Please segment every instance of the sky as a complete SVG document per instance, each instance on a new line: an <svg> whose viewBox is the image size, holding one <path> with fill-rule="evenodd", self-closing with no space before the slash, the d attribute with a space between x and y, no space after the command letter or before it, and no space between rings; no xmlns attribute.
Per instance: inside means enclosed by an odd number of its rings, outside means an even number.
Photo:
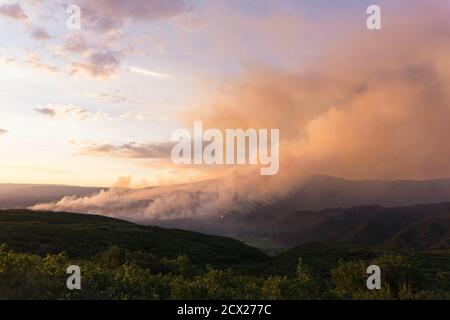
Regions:
<svg viewBox="0 0 450 320"><path fill-rule="evenodd" d="M448 83L450 79L450 42L450 1L377 1L345 0L341 1L207 0L130 0L126 1L112 0L0 0L0 146L3 151L0 161L0 182L105 186L123 185L135 187L197 181L225 176L234 168L178 167L170 162L170 135L177 128L191 128L194 120L202 120L211 128L280 128L282 173L267 184L289 186L295 184L299 175L325 173L349 178L400 179L406 178L417 179L450 177L450 147L446 140L450 115ZM366 7L377 3L382 9L382 30L368 30ZM81 8L81 30L67 29L67 9L73 3Z"/></svg>

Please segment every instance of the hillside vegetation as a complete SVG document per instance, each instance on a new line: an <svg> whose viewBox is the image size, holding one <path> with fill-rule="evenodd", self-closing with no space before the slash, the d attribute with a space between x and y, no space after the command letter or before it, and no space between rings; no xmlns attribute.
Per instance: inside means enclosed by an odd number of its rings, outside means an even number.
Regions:
<svg viewBox="0 0 450 320"><path fill-rule="evenodd" d="M159 257L175 258L180 255L185 255L195 264L229 265L251 261L262 261L268 257L258 250L234 239L217 236L210 236L194 232L139 225L121 220L95 215L68 213L44 212L34 212L26 210L6 210L0 212L0 243L5 244L14 251L41 255L64 252L71 258L88 258L115 245L127 250L136 251L141 250Z"/></svg>
<svg viewBox="0 0 450 320"><path fill-rule="evenodd" d="M0 299L450 299L450 250L427 250L413 251L366 245L356 245L318 242L301 245L274 257L269 257L259 251L233 239L204 235L199 233L142 226L101 216L66 213L53 213L10 210L0 212ZM382 289L371 291L366 288L367 267L372 264L379 265L382 271ZM80 266L82 274L82 290L68 290L66 286L67 275L66 268L73 264Z"/></svg>

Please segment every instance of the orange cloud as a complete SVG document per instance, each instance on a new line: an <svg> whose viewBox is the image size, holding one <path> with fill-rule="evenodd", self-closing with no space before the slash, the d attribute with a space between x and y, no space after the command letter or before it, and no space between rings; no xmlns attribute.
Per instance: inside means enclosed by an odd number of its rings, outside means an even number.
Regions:
<svg viewBox="0 0 450 320"><path fill-rule="evenodd" d="M446 16L446 4L436 1L431 1L426 4L418 3L407 8L389 8L391 16L395 17L382 31L369 31L362 24L361 28L354 28L341 21L334 22L346 31L339 37L334 33L329 37L320 54L310 57L300 70L286 71L267 66L255 65L228 81L221 89L210 105L196 108L186 115L186 122L191 123L195 119L204 121L204 127L231 128L279 128L281 141L280 152L280 173L274 177L260 177L256 172L244 172L244 179L233 179L237 192L262 198L282 195L299 185L306 176L319 173L351 178L378 178L385 179L450 177L450 144L447 138L450 134L450 93L448 86L450 75L450 41L450 24Z"/></svg>
<svg viewBox="0 0 450 320"><path fill-rule="evenodd" d="M168 0L164 1L154 0L130 0L126 1L114 0L89 0L81 3L88 26L93 29L104 32L119 29L126 23L130 21L149 21L165 19L169 19L178 15L188 12L193 8L183 0Z"/></svg>
<svg viewBox="0 0 450 320"><path fill-rule="evenodd" d="M118 69L120 65L120 60L119 58L121 53L108 50L102 50L104 51L91 52L85 60L78 62L72 62L70 74L72 75L78 73L84 73L94 78L98 78L106 80L115 74Z"/></svg>
<svg viewBox="0 0 450 320"><path fill-rule="evenodd" d="M10 18L15 20L24 21L28 20L28 16L25 13L20 4L16 3L12 3L10 4L4 4L0 5L0 15L3 16Z"/></svg>
<svg viewBox="0 0 450 320"><path fill-rule="evenodd" d="M30 65L34 68L43 71L45 71L51 74L55 74L59 72L59 68L53 65L43 62L40 58L40 57L33 53L32 53L28 55L28 57L23 61L27 64Z"/></svg>
<svg viewBox="0 0 450 320"><path fill-rule="evenodd" d="M31 32L31 37L36 40L47 40L51 38L51 36L50 36L45 28L41 27L37 26L39 27L34 27Z"/></svg>

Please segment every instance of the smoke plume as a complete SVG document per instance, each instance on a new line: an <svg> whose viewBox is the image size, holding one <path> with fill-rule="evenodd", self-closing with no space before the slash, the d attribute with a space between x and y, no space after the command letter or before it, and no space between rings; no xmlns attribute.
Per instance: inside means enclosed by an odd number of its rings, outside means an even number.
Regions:
<svg viewBox="0 0 450 320"><path fill-rule="evenodd" d="M257 64L247 67L244 72L227 81L209 105L193 109L183 117L190 126L193 120L202 120L205 128L280 128L280 173L274 177L261 176L256 168L223 169L223 178L202 183L136 190L113 188L90 197L66 197L58 202L38 205L32 209L74 211L106 214L138 221L176 218L246 209L254 202L273 201L281 198L300 185L305 177L319 173L354 179L424 179L450 176L450 89L450 23L448 19L448 3L436 1L418 2L406 8L389 7L383 30L370 31L363 27L356 28L343 17L327 26L325 30L341 30L322 37L321 51L314 54L306 61L299 61L297 70L285 70L271 66ZM320 32L322 26L309 23L310 32Z"/></svg>

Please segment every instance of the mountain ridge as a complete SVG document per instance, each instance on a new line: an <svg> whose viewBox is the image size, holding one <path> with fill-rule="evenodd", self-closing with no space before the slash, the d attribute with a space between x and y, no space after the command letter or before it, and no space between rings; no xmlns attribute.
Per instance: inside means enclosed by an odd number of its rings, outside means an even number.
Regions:
<svg viewBox="0 0 450 320"><path fill-rule="evenodd" d="M36 212L28 210L1 210L0 215L0 243L6 244L15 251L43 255L65 251L71 258L86 258L106 250L110 247L115 245L131 251L143 251L159 257L175 258L179 256L186 255L193 263L218 265L230 265L247 261L259 261L269 258L256 248L252 248L237 240L219 236L201 234L196 232L174 229L165 229L155 226L148 226L138 225L127 221L96 215L61 212Z"/></svg>

